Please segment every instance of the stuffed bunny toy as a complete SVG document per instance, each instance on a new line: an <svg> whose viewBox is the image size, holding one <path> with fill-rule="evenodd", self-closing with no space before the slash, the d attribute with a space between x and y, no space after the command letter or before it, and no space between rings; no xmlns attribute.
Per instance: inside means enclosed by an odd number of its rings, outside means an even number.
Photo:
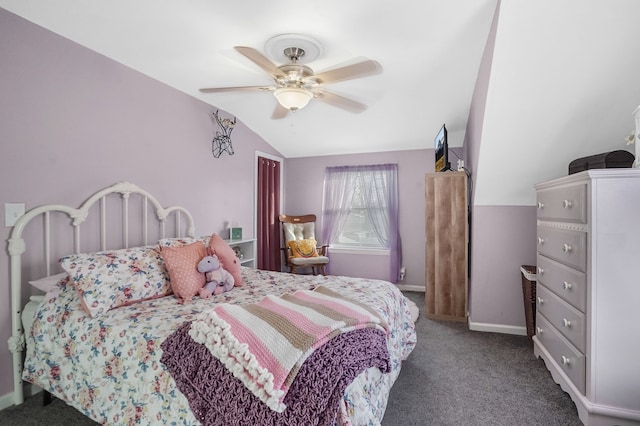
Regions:
<svg viewBox="0 0 640 426"><path fill-rule="evenodd" d="M204 287L199 292L200 298L209 298L212 294L217 295L231 290L234 286L235 281L233 276L221 266L219 259L216 255L207 255L198 264L197 268L200 273L205 273L206 282Z"/></svg>

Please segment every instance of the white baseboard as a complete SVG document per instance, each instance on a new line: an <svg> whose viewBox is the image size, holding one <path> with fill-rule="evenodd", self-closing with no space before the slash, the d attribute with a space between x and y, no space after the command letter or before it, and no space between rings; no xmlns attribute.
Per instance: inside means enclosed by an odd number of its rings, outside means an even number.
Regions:
<svg viewBox="0 0 640 426"><path fill-rule="evenodd" d="M415 285L401 284L397 284L398 289L402 291L424 292L425 292L425 288L424 285Z"/></svg>
<svg viewBox="0 0 640 426"><path fill-rule="evenodd" d="M498 324L486 323L472 322L469 318L468 323L469 329L473 331L490 332L526 336L527 334L526 326L514 326ZM397 284L398 289L402 291L425 292L425 289L424 285L419 285Z"/></svg>
<svg viewBox="0 0 640 426"><path fill-rule="evenodd" d="M14 393L12 392L7 394L0 397L0 410L7 408L14 405ZM26 398L34 395L37 393L42 391L43 389L30 383L25 383L24 388L24 397Z"/></svg>
<svg viewBox="0 0 640 426"><path fill-rule="evenodd" d="M0 397L0 410L2 410L11 406L14 405L13 392L9 393Z"/></svg>
<svg viewBox="0 0 640 426"><path fill-rule="evenodd" d="M513 326L497 324L472 322L473 321L468 320L469 329L473 331L492 332L505 334L522 335L526 336L527 334L525 326Z"/></svg>

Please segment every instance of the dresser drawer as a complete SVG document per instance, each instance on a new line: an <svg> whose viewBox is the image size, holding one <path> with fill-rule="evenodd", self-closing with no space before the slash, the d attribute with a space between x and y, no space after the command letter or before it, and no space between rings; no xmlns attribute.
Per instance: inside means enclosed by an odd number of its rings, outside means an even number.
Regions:
<svg viewBox="0 0 640 426"><path fill-rule="evenodd" d="M554 294L543 285L538 285L536 291L536 306L537 310L581 352L585 352L585 315L581 312L577 310Z"/></svg>
<svg viewBox="0 0 640 426"><path fill-rule="evenodd" d="M537 338L540 342L547 350L558 365L561 370L565 373L583 395L585 394L585 378L586 374L585 357L582 353L572 346L549 322L543 315L538 315L536 319L537 322L536 333Z"/></svg>
<svg viewBox="0 0 640 426"><path fill-rule="evenodd" d="M537 192L537 219L569 221L574 222L586 223L587 219L586 198L586 192L587 188L586 183L568 187L545 190L541 190Z"/></svg>
<svg viewBox="0 0 640 426"><path fill-rule="evenodd" d="M538 253L537 260L536 282L540 283L582 312L586 312L586 304L587 282L585 273L569 267L539 254Z"/></svg>
<svg viewBox="0 0 640 426"><path fill-rule="evenodd" d="M537 251L546 256L554 259L567 265L572 266L582 271L586 271L586 254L587 236L585 232L579 231L560 229L542 226L538 226L537 231L538 238L537 243Z"/></svg>

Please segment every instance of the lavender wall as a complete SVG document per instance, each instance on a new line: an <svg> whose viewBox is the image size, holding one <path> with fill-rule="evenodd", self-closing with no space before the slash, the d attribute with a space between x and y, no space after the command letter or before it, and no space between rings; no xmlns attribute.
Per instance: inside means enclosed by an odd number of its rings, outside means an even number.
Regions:
<svg viewBox="0 0 640 426"><path fill-rule="evenodd" d="M469 309L471 328L499 331L516 332L525 325L523 297L522 296L520 266L524 264L535 264L536 213L534 206L486 206L473 203L472 210L471 237L471 268ZM499 0L478 75L473 97L465 135L465 151L467 168L471 171L473 176L480 166L479 158L482 135L486 100L490 89L489 85L495 40L498 27L500 4Z"/></svg>
<svg viewBox="0 0 640 426"><path fill-rule="evenodd" d="M425 174L434 171L434 149L401 151L333 156L287 159L285 170L285 212L289 214L302 214L313 213L321 218L324 170L329 166L397 163L399 176L400 230L402 240L403 264L406 268L406 278L402 284L424 288L425 274ZM331 253L331 274L366 277L389 280L388 256L355 255Z"/></svg>
<svg viewBox="0 0 640 426"><path fill-rule="evenodd" d="M464 143L464 150L466 167L474 176L478 166L486 102L489 90L489 84L497 29L499 20L500 0L499 0L496 9L481 62L472 98L471 105L466 127Z"/></svg>
<svg viewBox="0 0 640 426"><path fill-rule="evenodd" d="M474 206L474 229L472 239L473 247L470 306L471 310L470 322L479 329L492 328L515 332L517 327L525 326L524 307L520 265L536 265L536 209L532 206Z"/></svg>
<svg viewBox="0 0 640 426"><path fill-rule="evenodd" d="M4 224L4 202L25 202L27 209L52 202L78 206L95 191L118 181L131 181L153 194L165 205L185 205L194 215L198 235L224 231L226 220L238 221L247 236L253 235L254 172L255 150L280 155L272 147L241 123L232 132L235 156L224 155L216 160L210 153L212 136L215 130L211 115L214 108L0 9L0 140L2 151L0 158L0 208ZM0 342L6 342L11 333L8 255L6 248L0 255ZM11 356L5 343L0 343L0 398L12 391ZM1 226L0 239L6 241L11 229Z"/></svg>

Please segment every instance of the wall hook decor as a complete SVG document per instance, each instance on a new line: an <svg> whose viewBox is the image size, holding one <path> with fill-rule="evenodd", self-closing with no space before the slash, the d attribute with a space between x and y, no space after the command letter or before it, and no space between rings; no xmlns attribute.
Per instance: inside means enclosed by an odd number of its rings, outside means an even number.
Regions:
<svg viewBox="0 0 640 426"><path fill-rule="evenodd" d="M233 129L236 123L236 116L233 120L226 118L220 118L218 109L216 112L212 114L221 130L216 130L215 136L212 141L212 153L215 158L219 158L222 152L226 152L230 155L234 154L232 143L230 136Z"/></svg>

